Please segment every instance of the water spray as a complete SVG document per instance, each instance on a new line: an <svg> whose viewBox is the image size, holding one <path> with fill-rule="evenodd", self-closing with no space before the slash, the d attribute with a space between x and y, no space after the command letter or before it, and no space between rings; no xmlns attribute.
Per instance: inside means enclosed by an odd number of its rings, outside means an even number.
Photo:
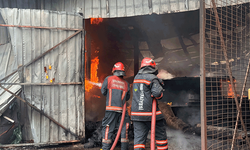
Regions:
<svg viewBox="0 0 250 150"><path fill-rule="evenodd" d="M89 83L99 87L102 87L102 83L98 83L90 81L89 82Z"/></svg>

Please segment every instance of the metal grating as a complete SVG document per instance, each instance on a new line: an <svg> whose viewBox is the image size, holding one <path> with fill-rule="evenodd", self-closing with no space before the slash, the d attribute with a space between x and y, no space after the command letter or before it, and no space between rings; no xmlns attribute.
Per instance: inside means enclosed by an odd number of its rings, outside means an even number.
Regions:
<svg viewBox="0 0 250 150"><path fill-rule="evenodd" d="M249 10L249 4L238 1L237 2L228 0L213 0L209 1L203 1L204 3L203 8L208 8L201 11L205 19L200 21L205 21L202 32L204 53L203 57L204 65L204 77L205 101L205 116L203 116L204 124L204 134L206 142L205 149L212 150L220 149L221 150L234 149L241 150L250 148L249 138L245 135L250 131L250 107L248 98L247 89L250 88L250 84L248 71L249 63L249 55L250 51L249 44L250 40L249 33L249 21L250 17Z"/></svg>

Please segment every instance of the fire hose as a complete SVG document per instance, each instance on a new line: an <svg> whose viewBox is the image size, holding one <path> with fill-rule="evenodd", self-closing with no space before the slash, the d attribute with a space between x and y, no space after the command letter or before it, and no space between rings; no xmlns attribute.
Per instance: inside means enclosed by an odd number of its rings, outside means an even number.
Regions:
<svg viewBox="0 0 250 150"><path fill-rule="evenodd" d="M111 150L115 150L114 149L117 143L120 136L123 124L125 116L126 110L126 101L123 106L122 118L121 119L119 128L115 139L113 144L111 148Z"/></svg>
<svg viewBox="0 0 250 150"><path fill-rule="evenodd" d="M156 100L154 97L152 104L152 112L151 127L151 140L150 144L151 150L155 150L155 132L156 118L156 103L157 105Z"/></svg>

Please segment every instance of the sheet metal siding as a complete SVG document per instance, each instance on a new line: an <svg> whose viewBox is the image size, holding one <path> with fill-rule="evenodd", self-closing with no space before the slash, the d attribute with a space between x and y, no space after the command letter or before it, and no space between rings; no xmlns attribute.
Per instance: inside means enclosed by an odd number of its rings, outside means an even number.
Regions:
<svg viewBox="0 0 250 150"><path fill-rule="evenodd" d="M24 94L24 98L37 107L56 120L64 126L79 135L83 136L84 126L84 117L82 105L82 85L72 85L58 86L23 86ZM61 82L65 83L72 82L80 82L81 47L81 34L78 34L65 43L61 45L31 65L25 68L20 74L20 80L25 83L49 83L51 79L55 78L55 82ZM23 65L29 62L63 40L76 32L74 31L51 30L24 28L17 28L9 27L8 29L10 33L12 48L16 55L17 65ZM15 9L0 9L0 12L5 20L6 24L15 25L40 26L50 27L71 28L76 28L80 29L83 27L82 20L83 18L79 15L61 12L63 13L45 10ZM29 137L27 132L25 139L29 140L33 139L36 143L62 141L76 139L71 134L65 135L65 131L37 112L24 105L21 107L26 109L28 112L32 137ZM46 66L49 79L46 79L46 73L43 71ZM48 69L50 64L52 67L51 71Z"/></svg>
<svg viewBox="0 0 250 150"><path fill-rule="evenodd" d="M84 18L96 18L98 17L105 18L126 17L142 15L146 15L154 13L159 14L182 12L196 10L200 8L199 0L34 0L7 0L9 1L4 0L0 0L0 7L4 8L5 7L13 8L36 9L41 9L58 11L62 11L82 13ZM235 5L237 1L227 4L222 4L222 6L231 5ZM237 3L246 3L250 1L250 0L243 0ZM206 0L206 3L210 3L212 0Z"/></svg>
<svg viewBox="0 0 250 150"><path fill-rule="evenodd" d="M15 96L14 96L8 92L7 92L3 89L1 87L0 92L0 116L6 111L13 102L15 98ZM21 86L19 85L2 85L6 88L12 92L18 95L19 94L21 90ZM7 80L6 82L11 83L20 83L19 78L18 72L17 74L16 72L12 77Z"/></svg>
<svg viewBox="0 0 250 150"><path fill-rule="evenodd" d="M99 17L104 18L127 17L142 15L146 15L154 13L159 14L182 12L196 10L200 8L199 0L34 0L7 0L9 1L4 0L0 0L0 7L4 8L5 7L14 8L37 9L41 9L59 11L75 12L83 14L83 18L97 18ZM237 2L237 0L234 2L226 4L222 4L222 6L231 5L235 5ZM250 0L243 0L237 4L250 2ZM206 3L210 3L212 0L206 0Z"/></svg>
<svg viewBox="0 0 250 150"><path fill-rule="evenodd" d="M0 7L18 8L33 9L41 9L58 11L62 11L82 13L85 18L97 18L99 17L104 18L127 17L141 15L146 15L154 13L159 14L169 13L180 12L195 10L199 9L199 0L35 0L37 1L31 0L0 0Z"/></svg>
<svg viewBox="0 0 250 150"><path fill-rule="evenodd" d="M16 58L15 60L16 55L13 51L11 45L9 36L8 31L6 27L0 27L0 79L1 79L15 70L17 67ZM15 97L11 94L10 93L5 91L4 89L0 88L0 116L7 110L9 106L13 101ZM2 85L6 88L12 92L18 95L21 89L21 86L17 85ZM14 83L19 83L19 77L18 73L15 73L14 75L6 80L5 80L1 82ZM1 24L5 24L5 22L0 13L0 22Z"/></svg>

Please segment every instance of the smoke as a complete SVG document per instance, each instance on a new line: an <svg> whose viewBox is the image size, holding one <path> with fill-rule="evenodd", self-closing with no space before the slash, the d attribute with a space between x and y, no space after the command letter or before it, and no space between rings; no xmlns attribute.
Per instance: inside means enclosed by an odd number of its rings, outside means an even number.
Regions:
<svg viewBox="0 0 250 150"><path fill-rule="evenodd" d="M178 147L183 150L186 149L187 149L189 143L185 137L185 136L182 132L178 131L174 134L176 134L175 137L176 135L175 139L176 137L176 142L178 143Z"/></svg>
<svg viewBox="0 0 250 150"><path fill-rule="evenodd" d="M171 149L176 150L197 150L201 149L201 145L200 144L201 140L199 136L187 134L185 134L181 131L177 130L167 129L167 133L169 144L168 144Z"/></svg>
<svg viewBox="0 0 250 150"><path fill-rule="evenodd" d="M167 71L163 69L162 69L160 70L159 71L159 72L157 76L161 79L166 80L167 79L171 79L175 77L175 76L171 74Z"/></svg>
<svg viewBox="0 0 250 150"><path fill-rule="evenodd" d="M187 122L191 125L193 126L199 123L200 123L200 110L197 108L192 108L191 112L190 110L191 115L187 118Z"/></svg>

